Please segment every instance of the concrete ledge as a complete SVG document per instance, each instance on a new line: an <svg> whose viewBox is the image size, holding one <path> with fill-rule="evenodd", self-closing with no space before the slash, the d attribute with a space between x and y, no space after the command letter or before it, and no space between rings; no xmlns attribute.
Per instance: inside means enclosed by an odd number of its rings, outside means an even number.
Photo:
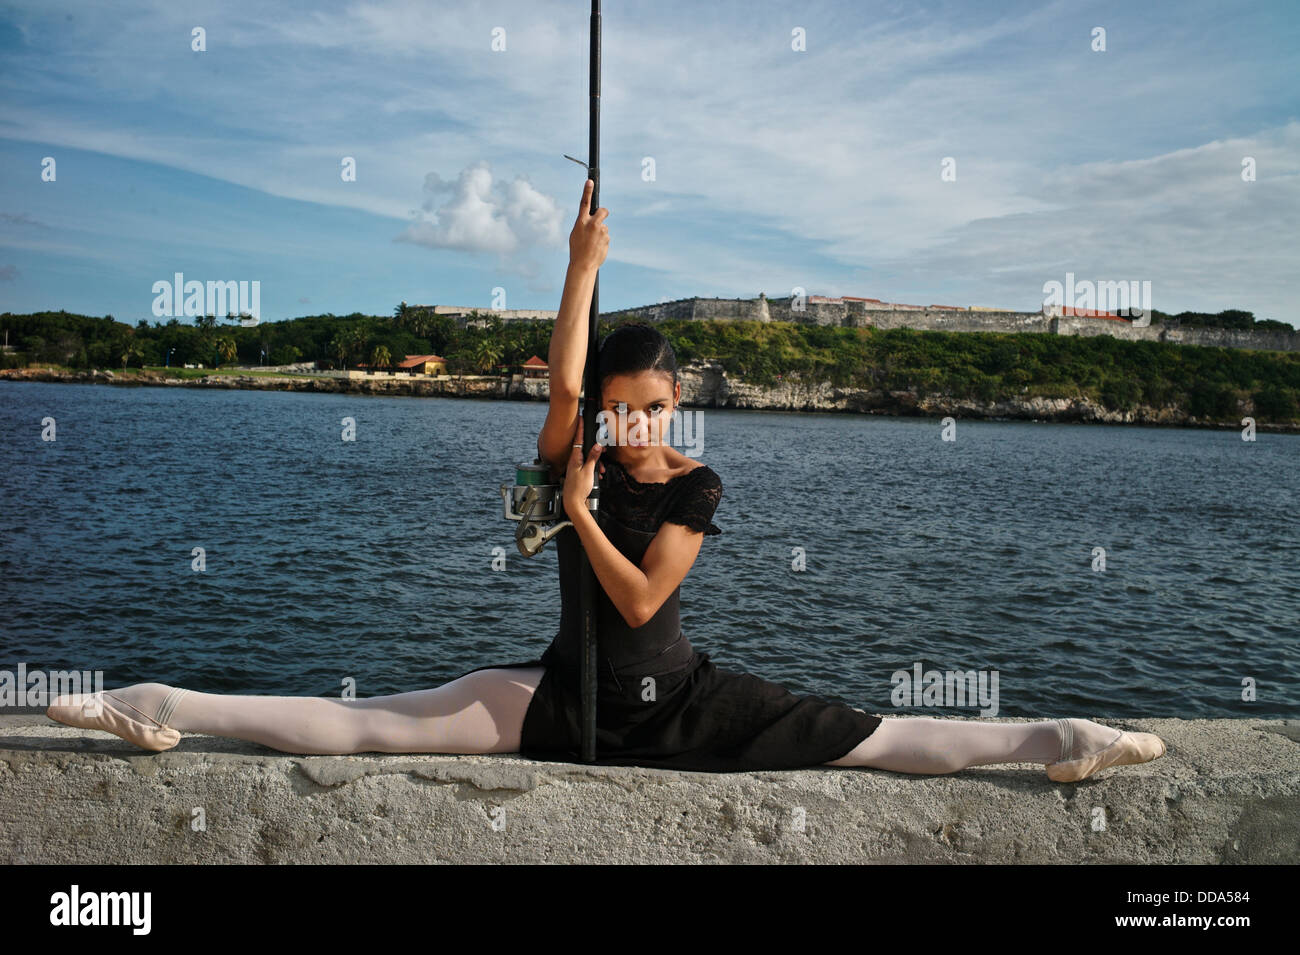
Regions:
<svg viewBox="0 0 1300 955"><path fill-rule="evenodd" d="M106 733L74 729L33 714L0 716L0 861L7 863L569 863L739 862L744 863L1295 863L1300 860L1300 720L1103 720L1119 728L1158 733L1170 747L1165 757L1143 766L1113 768L1079 784L1053 784L1037 764L975 768L947 776L909 776L874 770L821 768L796 771L716 774L534 762L510 756L436 756L416 755L294 756L235 740L188 734L174 750L152 755Z"/></svg>

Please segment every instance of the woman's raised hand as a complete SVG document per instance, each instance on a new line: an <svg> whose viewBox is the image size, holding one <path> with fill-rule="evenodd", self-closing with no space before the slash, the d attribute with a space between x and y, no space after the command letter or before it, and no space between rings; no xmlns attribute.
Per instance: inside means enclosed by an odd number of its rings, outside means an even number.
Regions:
<svg viewBox="0 0 1300 955"><path fill-rule="evenodd" d="M562 493L562 497L566 513L573 514L580 508L585 507L585 501L589 497L597 479L597 467L600 475L604 475L605 465L599 461L605 447L597 439L584 462L582 453L583 431L584 424L580 415L575 423L570 457L567 466Z"/></svg>
<svg viewBox="0 0 1300 955"><path fill-rule="evenodd" d="M609 247L609 233L604 221L609 214L609 209L599 206L593 215L588 213L595 182L590 178L585 181L579 212L569 239L571 265L596 272L604 261Z"/></svg>

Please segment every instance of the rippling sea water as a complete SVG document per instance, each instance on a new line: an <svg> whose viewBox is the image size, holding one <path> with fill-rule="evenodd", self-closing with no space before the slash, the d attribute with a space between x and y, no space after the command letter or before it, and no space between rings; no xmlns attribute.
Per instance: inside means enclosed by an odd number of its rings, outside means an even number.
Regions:
<svg viewBox="0 0 1300 955"><path fill-rule="evenodd" d="M976 706L895 707L891 673L921 670L997 672L1000 716L1295 717L1300 707L1300 534L1296 511L1300 437L1216 431L1031 423L957 422L955 442L944 442L935 420L701 410L702 459L722 477L721 536L708 537L682 588L682 629L716 663L875 712L976 716ZM532 559L519 556L497 490L519 460L532 458L545 407L532 403L0 382L0 478L4 515L0 552L0 669L102 669L105 687L155 680L210 692L336 696L347 678L364 697L436 686L480 665L539 657L559 625L558 576L553 548ZM345 416L356 420L356 441L341 441ZM56 420L57 441L40 440L46 417ZM206 570L193 570L194 548L203 548ZM495 548L506 554L506 570L493 570Z"/></svg>

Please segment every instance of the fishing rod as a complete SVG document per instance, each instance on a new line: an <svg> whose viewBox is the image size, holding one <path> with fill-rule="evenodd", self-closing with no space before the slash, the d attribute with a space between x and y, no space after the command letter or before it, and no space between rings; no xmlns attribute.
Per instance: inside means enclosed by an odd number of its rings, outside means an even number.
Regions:
<svg viewBox="0 0 1300 955"><path fill-rule="evenodd" d="M562 487L550 482L549 465L538 459L516 465L516 485L500 485L506 519L519 521L515 536L517 545L523 556L534 556L549 540L573 522L563 519ZM581 759L592 763L596 757L596 723L598 648L596 598L598 581L580 539L575 550L578 574L581 629L580 668L581 709ZM593 185L588 214L599 208L599 137L601 17L600 0L592 0L590 19L589 90L589 146L587 163L565 154L565 158L584 166ZM584 377L582 461L586 462L596 438L599 387L598 368L599 274L597 270L591 298ZM586 505L594 512L598 507L599 487L596 479Z"/></svg>

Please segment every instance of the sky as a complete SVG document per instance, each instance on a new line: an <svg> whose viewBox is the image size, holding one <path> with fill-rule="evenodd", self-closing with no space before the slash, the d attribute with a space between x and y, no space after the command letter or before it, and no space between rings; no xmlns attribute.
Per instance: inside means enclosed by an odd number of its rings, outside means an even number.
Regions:
<svg viewBox="0 0 1300 955"><path fill-rule="evenodd" d="M856 295L896 302L1039 309L1050 281L1150 281L1152 307L1168 312L1238 308L1300 326L1296 295L1300 239L1300 3L1114 2L652 2L603 3L600 204L609 209L610 252L599 274L602 312L693 296ZM0 311L62 310L159 322L155 282L258 281L262 321L324 313L391 314L398 303L557 310L585 172L588 130L588 2L344 2L151 0L0 2Z"/></svg>

